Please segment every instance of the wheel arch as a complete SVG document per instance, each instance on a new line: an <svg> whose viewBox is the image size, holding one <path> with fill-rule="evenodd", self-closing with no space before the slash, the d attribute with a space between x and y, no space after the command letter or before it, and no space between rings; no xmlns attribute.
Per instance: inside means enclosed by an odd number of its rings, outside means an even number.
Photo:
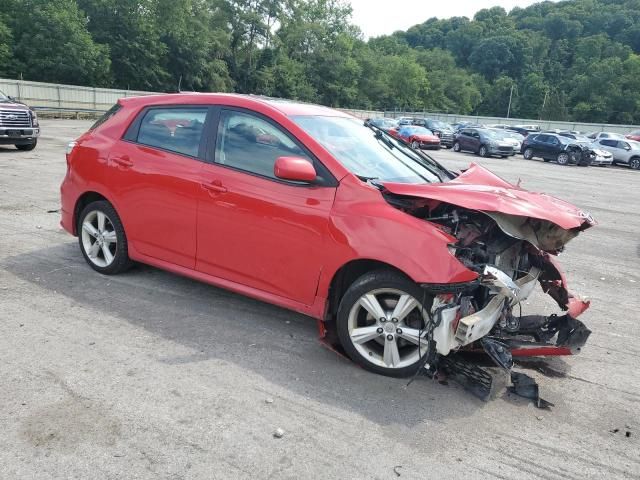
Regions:
<svg viewBox="0 0 640 480"><path fill-rule="evenodd" d="M324 315L320 323L325 324L320 328L325 338L330 344L338 344L337 333L335 326L336 317L340 302L348 288L359 278L367 273L374 271L381 270L393 271L403 276L412 281L413 280L406 272L391 264L378 260L368 258L352 259L336 270L330 282Z"/></svg>
<svg viewBox="0 0 640 480"><path fill-rule="evenodd" d="M115 208L114 204L106 197L102 194L98 192L94 191L87 191L78 197L74 206L73 215L73 225L74 235L78 235L77 227L78 219L80 213L85 206L95 201L107 201Z"/></svg>

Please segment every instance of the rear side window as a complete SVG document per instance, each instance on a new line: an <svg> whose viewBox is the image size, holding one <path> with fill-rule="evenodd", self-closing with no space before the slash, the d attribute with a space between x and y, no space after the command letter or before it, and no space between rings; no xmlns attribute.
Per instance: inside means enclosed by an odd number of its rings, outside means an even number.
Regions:
<svg viewBox="0 0 640 480"><path fill-rule="evenodd" d="M89 130L91 131L95 129L104 123L111 118L121 109L121 105L120 104L116 104L113 106L106 112L91 126Z"/></svg>
<svg viewBox="0 0 640 480"><path fill-rule="evenodd" d="M194 157L198 156L201 141L208 110L206 107L180 107L178 108L153 108L148 110L141 121L136 142L145 145Z"/></svg>
<svg viewBox="0 0 640 480"><path fill-rule="evenodd" d="M601 145L611 147L616 147L618 146L618 142L614 140L601 140L600 143Z"/></svg>

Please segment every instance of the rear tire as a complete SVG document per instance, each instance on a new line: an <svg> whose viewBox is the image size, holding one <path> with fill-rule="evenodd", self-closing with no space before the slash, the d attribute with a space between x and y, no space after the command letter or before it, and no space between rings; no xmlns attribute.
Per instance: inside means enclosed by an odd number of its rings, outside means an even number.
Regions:
<svg viewBox="0 0 640 480"><path fill-rule="evenodd" d="M378 270L363 275L349 287L340 302L337 317L337 331L340 342L347 354L353 361L369 371L391 377L404 377L414 374L418 368L421 360L427 353L429 347L423 333L428 321L432 300L418 285L406 277L396 272L388 270Z"/></svg>
<svg viewBox="0 0 640 480"><path fill-rule="evenodd" d="M132 265L128 255L128 243L124 228L117 212L109 202L102 200L93 202L85 206L78 217L77 229L80 248L83 255L89 266L101 274L114 275L125 271Z"/></svg>
<svg viewBox="0 0 640 480"><path fill-rule="evenodd" d="M37 139L34 139L32 143L26 144L16 144L15 146L18 150L25 151L29 151L34 150L37 144Z"/></svg>
<svg viewBox="0 0 640 480"><path fill-rule="evenodd" d="M533 150L529 148L528 148L524 150L523 155L524 159L528 160L532 160L533 158Z"/></svg>

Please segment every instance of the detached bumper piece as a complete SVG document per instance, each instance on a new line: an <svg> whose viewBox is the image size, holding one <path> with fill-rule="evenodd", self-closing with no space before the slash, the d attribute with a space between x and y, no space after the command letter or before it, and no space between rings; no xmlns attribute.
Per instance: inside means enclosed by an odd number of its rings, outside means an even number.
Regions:
<svg viewBox="0 0 640 480"><path fill-rule="evenodd" d="M512 357L574 355L580 352L592 332L582 322L567 314L562 316L552 315L548 317L535 315L518 318L520 325L518 335L534 337L534 341L524 340L516 338L500 338L510 349ZM557 333L557 337L554 343L550 341Z"/></svg>

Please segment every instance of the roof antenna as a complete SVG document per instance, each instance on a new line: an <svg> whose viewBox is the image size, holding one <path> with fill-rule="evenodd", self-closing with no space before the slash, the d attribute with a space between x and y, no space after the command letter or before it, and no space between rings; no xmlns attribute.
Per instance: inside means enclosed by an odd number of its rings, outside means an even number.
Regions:
<svg viewBox="0 0 640 480"><path fill-rule="evenodd" d="M177 91L179 93L181 93L181 89L182 75L180 75Z"/></svg>

